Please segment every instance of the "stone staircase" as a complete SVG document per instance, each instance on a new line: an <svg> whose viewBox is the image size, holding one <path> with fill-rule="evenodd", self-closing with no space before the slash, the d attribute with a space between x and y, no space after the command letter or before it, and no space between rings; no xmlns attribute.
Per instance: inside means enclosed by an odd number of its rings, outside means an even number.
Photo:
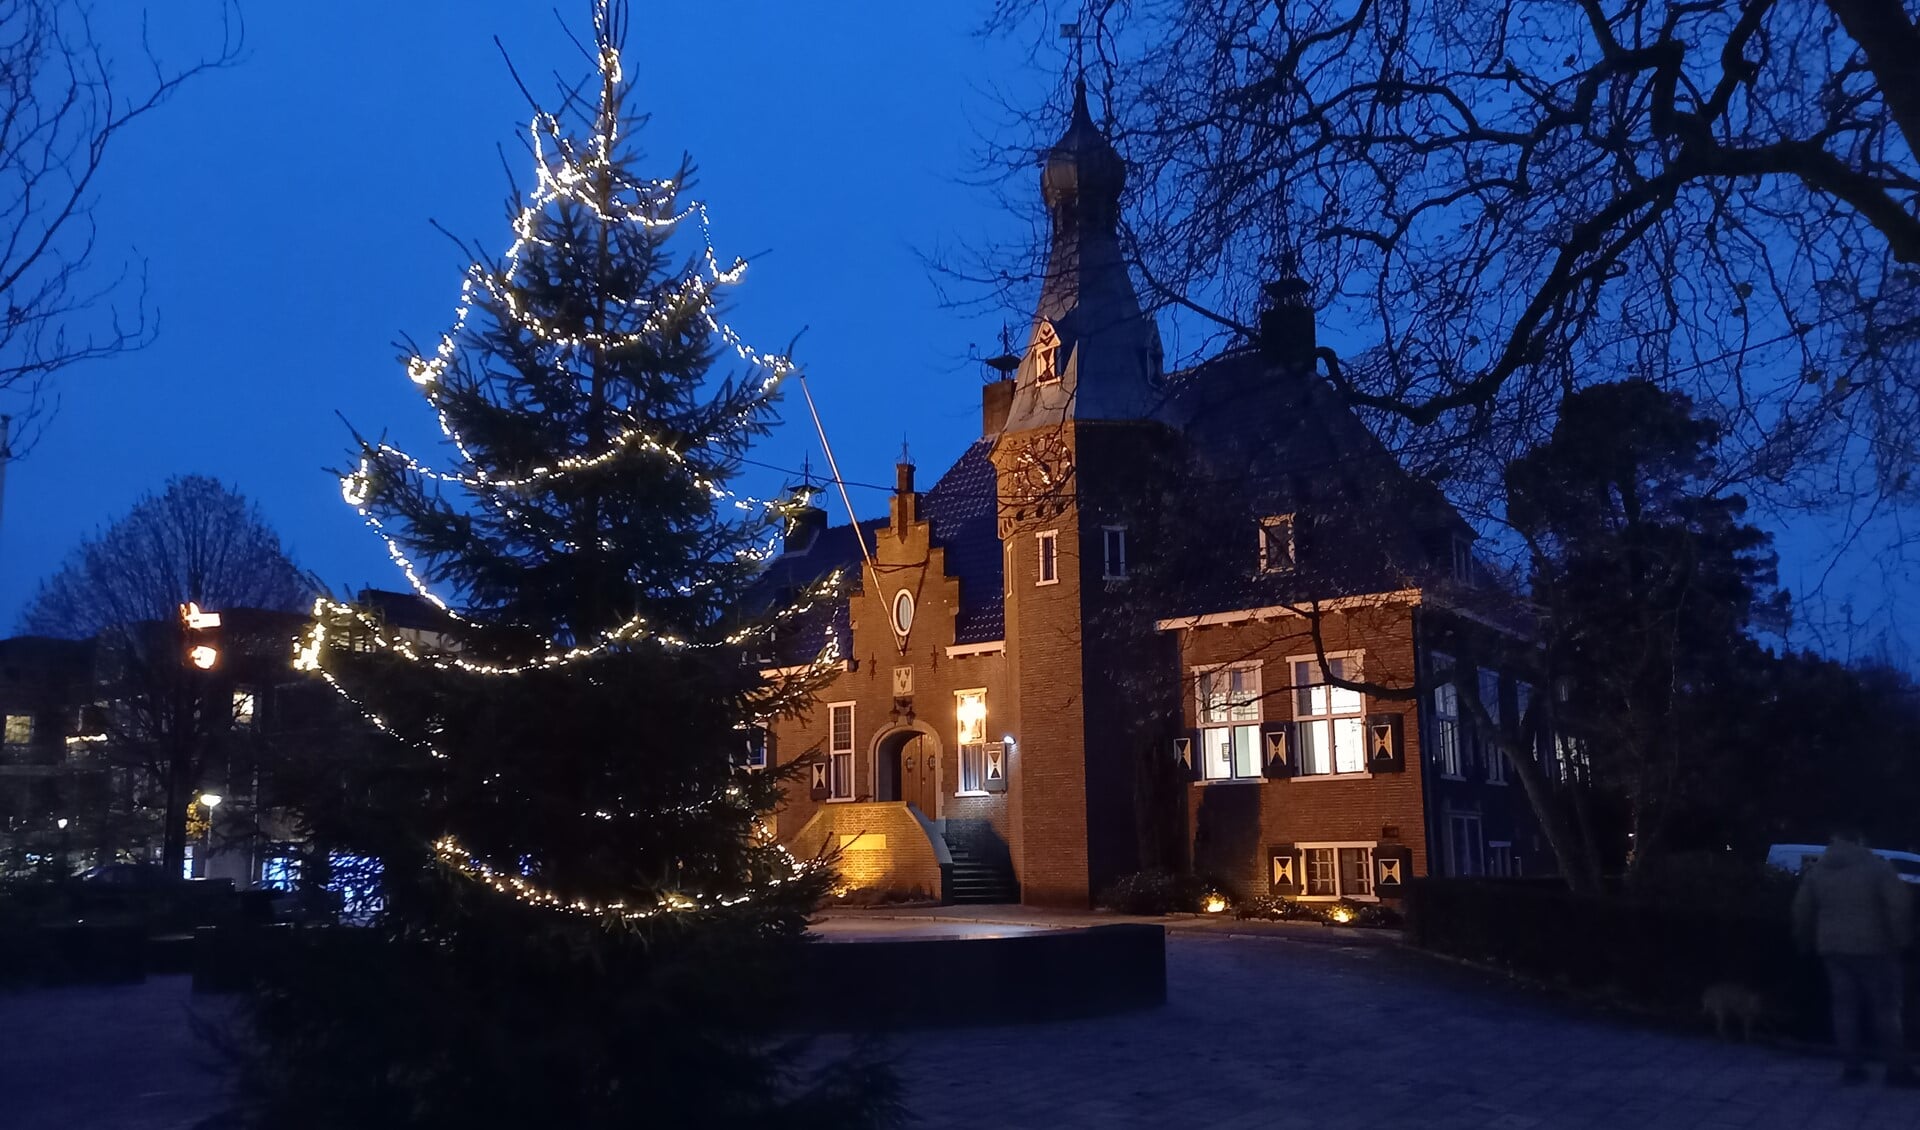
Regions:
<svg viewBox="0 0 1920 1130"><path fill-rule="evenodd" d="M1017 884L1010 870L1004 866L972 854L964 844L949 843L952 861L951 880L946 901L953 904L1017 903L1019 897Z"/></svg>

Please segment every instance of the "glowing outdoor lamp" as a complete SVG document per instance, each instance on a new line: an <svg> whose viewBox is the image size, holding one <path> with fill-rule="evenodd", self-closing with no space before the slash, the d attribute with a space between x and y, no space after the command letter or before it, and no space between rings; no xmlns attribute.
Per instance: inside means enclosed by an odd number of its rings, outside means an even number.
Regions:
<svg viewBox="0 0 1920 1130"><path fill-rule="evenodd" d="M221 804L224 798L220 794L209 792L203 792L198 798L201 804L211 810Z"/></svg>

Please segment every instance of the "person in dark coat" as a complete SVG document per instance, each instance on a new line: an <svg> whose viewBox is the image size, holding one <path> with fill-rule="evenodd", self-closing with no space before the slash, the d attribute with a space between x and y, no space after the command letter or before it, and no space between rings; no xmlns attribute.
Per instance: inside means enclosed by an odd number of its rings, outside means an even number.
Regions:
<svg viewBox="0 0 1920 1130"><path fill-rule="evenodd" d="M1906 1056L1902 1023L1904 995L1902 953L1911 942L1914 923L1910 890L1886 860L1868 850L1857 831L1836 830L1825 853L1805 871L1792 906L1796 936L1802 947L1816 952L1824 962L1829 982L1835 1038L1844 1058L1843 1082L1858 1083L1867 1079L1861 1021L1869 1019L1887 1069L1886 1080L1892 1086L1920 1086Z"/></svg>

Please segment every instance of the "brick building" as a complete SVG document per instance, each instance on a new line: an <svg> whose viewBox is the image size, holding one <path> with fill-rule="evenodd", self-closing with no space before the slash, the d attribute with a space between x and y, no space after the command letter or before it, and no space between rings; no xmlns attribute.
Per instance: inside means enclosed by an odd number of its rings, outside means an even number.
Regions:
<svg viewBox="0 0 1920 1130"><path fill-rule="evenodd" d="M1458 698L1475 689L1495 725L1527 717L1529 646L1504 620L1509 597L1476 576L1470 529L1434 488L1411 478L1315 372L1314 316L1298 279L1274 283L1258 338L1185 372L1165 373L1158 329L1136 298L1116 233L1125 164L1091 120L1082 88L1067 132L1045 158L1040 185L1053 222L1049 265L1024 352L993 362L1002 377L983 386L981 436L923 493L903 463L887 518L833 528L818 508L801 513L762 582L769 597L788 594L836 569L859 581L844 604L816 609L783 638L769 668L801 665L831 646L839 667L808 717L774 723L763 754L773 764L806 763L778 817L777 834L798 853L836 852L845 882L945 898L1084 906L1111 880L1147 865L1193 867L1248 895L1381 899L1414 874L1538 872L1548 866L1517 783Z"/></svg>

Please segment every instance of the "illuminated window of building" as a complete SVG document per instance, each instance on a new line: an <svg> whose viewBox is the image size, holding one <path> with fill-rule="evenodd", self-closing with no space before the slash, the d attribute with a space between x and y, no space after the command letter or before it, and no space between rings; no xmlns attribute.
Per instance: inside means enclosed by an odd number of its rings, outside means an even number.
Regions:
<svg viewBox="0 0 1920 1130"><path fill-rule="evenodd" d="M256 697L252 691L244 689L235 689L232 698L232 715L234 724L242 726L251 725L254 720L256 707Z"/></svg>
<svg viewBox="0 0 1920 1130"><path fill-rule="evenodd" d="M1325 844L1321 845L1302 845L1305 866L1303 893L1308 898L1342 898L1368 900L1374 899L1373 870L1373 846L1366 844Z"/></svg>
<svg viewBox="0 0 1920 1130"><path fill-rule="evenodd" d="M33 720L30 714L7 714L4 720L4 743L9 744L26 744L31 742L33 731Z"/></svg>
<svg viewBox="0 0 1920 1130"><path fill-rule="evenodd" d="M1259 729L1262 718L1260 665L1256 662L1202 670L1197 673L1198 717L1201 733L1201 752L1204 778L1210 780L1256 779L1260 776Z"/></svg>
<svg viewBox="0 0 1920 1130"><path fill-rule="evenodd" d="M829 704L829 795L832 800L851 800L854 794L854 764L855 704L851 702Z"/></svg>
<svg viewBox="0 0 1920 1130"><path fill-rule="evenodd" d="M985 740L987 712L983 688L956 692L957 743L959 750L960 777L958 783L958 792L962 794L985 793Z"/></svg>
<svg viewBox="0 0 1920 1130"><path fill-rule="evenodd" d="M1366 772L1364 701L1360 692L1323 682L1320 661L1313 657L1292 659L1295 694L1295 715L1300 751L1299 772L1304 775ZM1360 663L1357 653L1326 657L1326 674L1338 679L1359 679Z"/></svg>

